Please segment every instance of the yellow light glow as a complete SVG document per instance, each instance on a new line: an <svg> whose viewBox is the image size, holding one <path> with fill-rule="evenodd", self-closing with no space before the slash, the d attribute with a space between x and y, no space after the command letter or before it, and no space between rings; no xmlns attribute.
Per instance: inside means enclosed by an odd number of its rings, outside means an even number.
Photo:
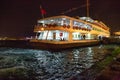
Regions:
<svg viewBox="0 0 120 80"><path fill-rule="evenodd" d="M120 35L120 31L118 32L114 32L115 35Z"/></svg>
<svg viewBox="0 0 120 80"><path fill-rule="evenodd" d="M45 28L41 28L42 32L44 29Z"/></svg>

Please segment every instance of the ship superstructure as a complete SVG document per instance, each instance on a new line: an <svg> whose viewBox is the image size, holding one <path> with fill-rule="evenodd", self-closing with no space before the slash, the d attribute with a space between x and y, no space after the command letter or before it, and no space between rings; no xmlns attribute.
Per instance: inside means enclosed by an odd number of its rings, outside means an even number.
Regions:
<svg viewBox="0 0 120 80"><path fill-rule="evenodd" d="M83 39L87 40L94 39L98 39L104 37L109 37L110 35L109 27L106 26L103 22L91 19L90 17L78 17L76 18L62 15L60 16L55 16L42 19L41 19L37 21L37 25L34 27L34 31L36 34L36 35L35 39L38 40L43 40L60 41L70 41L83 40Z"/></svg>

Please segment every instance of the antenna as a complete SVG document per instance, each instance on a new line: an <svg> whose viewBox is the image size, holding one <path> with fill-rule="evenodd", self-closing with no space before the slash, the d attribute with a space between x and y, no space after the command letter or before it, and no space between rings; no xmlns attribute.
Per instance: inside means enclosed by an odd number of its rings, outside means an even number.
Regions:
<svg viewBox="0 0 120 80"><path fill-rule="evenodd" d="M79 5L81 6L71 8L59 14L66 14L77 10L81 8L86 7L86 4L82 5ZM88 5L89 7L89 4Z"/></svg>
<svg viewBox="0 0 120 80"><path fill-rule="evenodd" d="M87 17L89 17L89 0L86 0L86 9Z"/></svg>

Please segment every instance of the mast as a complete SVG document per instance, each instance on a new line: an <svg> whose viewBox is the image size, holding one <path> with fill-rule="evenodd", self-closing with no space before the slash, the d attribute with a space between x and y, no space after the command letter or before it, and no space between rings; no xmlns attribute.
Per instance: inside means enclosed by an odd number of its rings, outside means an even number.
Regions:
<svg viewBox="0 0 120 80"><path fill-rule="evenodd" d="M89 16L89 0L86 0L86 12L88 18Z"/></svg>

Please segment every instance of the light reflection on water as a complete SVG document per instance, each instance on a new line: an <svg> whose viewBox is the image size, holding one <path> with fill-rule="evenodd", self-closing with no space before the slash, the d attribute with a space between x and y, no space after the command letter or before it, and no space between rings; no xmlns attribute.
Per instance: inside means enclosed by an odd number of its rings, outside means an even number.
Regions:
<svg viewBox="0 0 120 80"><path fill-rule="evenodd" d="M72 76L77 75L79 73L80 73L86 69L91 67L94 63L100 59L103 55L104 54L108 52L107 49L110 48L116 48L117 46L109 45L107 46L101 45L99 46L91 47L77 48L66 50L58 52L53 52L42 50L29 49L11 48L0 48L0 56L1 56L5 57L5 61L2 62L4 62L3 64L0 60L0 68L10 67L19 66L23 66L30 70L34 72L34 74L32 74L36 79L41 80L53 80L57 79L60 80L64 80L68 79ZM13 61L11 62L8 61ZM5 64L8 63L10 64Z"/></svg>

